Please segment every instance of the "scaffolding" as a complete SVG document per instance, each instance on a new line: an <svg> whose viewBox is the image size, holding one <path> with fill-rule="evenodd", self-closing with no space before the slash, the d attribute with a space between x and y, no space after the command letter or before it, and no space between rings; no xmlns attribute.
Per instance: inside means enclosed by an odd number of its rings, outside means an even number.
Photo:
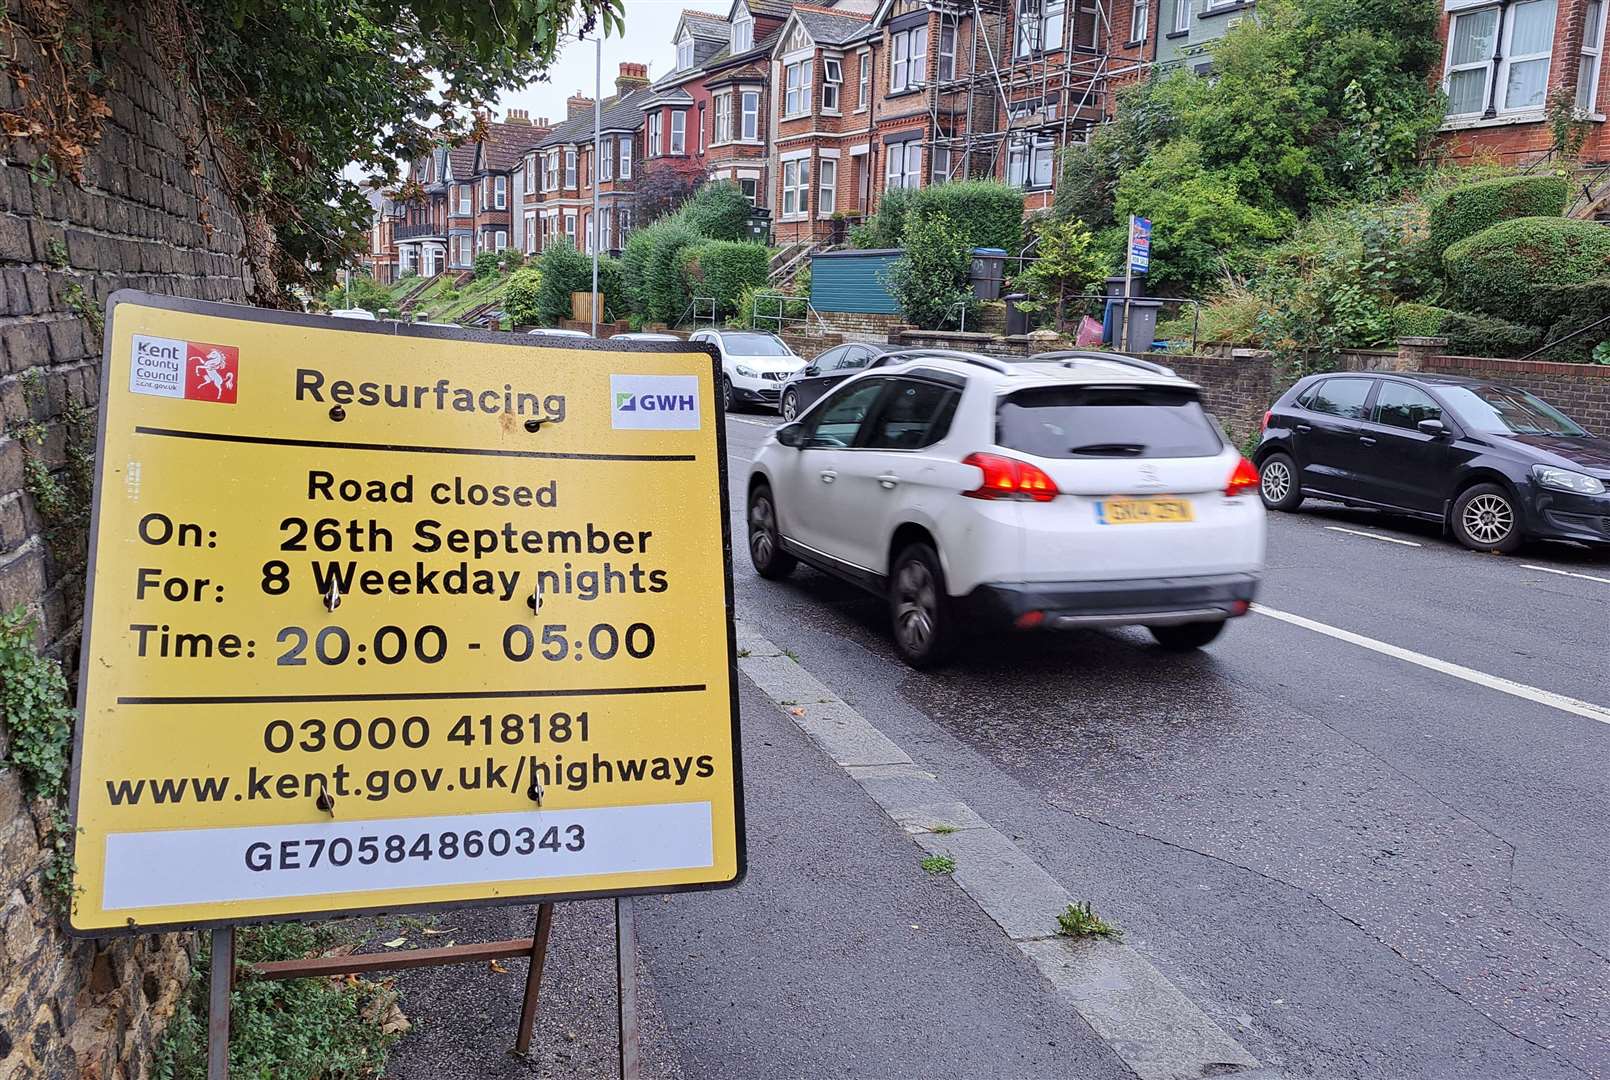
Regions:
<svg viewBox="0 0 1610 1080"><path fill-rule="evenodd" d="M952 179L1000 176L1025 187L1044 187L1053 182L1055 150L1088 140L1093 129L1110 118L1113 81L1142 69L1145 63L1113 55L1117 40L1108 16L1110 0L928 0L925 6L937 13L939 66L935 78L925 88L929 119L926 155L931 173ZM1042 164L1052 174L1042 182L1034 174Z"/></svg>

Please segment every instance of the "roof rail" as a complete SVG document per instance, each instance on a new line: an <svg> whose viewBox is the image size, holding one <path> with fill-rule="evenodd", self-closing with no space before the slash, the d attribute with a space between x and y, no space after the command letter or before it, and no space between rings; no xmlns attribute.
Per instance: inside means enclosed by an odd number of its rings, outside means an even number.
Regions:
<svg viewBox="0 0 1610 1080"><path fill-rule="evenodd" d="M1121 354L1093 351L1065 350L1037 354L1028 358L1028 362L1047 362L1089 360L1100 360L1113 362L1169 377L1177 377L1177 373L1172 369L1156 363Z"/></svg>
<svg viewBox="0 0 1610 1080"><path fill-rule="evenodd" d="M922 347L918 346L894 350L884 355L911 359L930 358L953 360L978 365L1003 374L1009 373L1011 369L1001 362L979 354L956 350Z"/></svg>

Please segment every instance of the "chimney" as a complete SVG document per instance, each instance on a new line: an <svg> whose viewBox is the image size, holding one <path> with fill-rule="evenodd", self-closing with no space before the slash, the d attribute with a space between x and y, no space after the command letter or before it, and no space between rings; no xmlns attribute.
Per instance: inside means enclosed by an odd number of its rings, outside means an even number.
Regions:
<svg viewBox="0 0 1610 1080"><path fill-rule="evenodd" d="M618 95L623 96L635 90L647 87L650 83L647 73L647 65L643 63L621 62L619 68L619 73L615 83Z"/></svg>
<svg viewBox="0 0 1610 1080"><path fill-rule="evenodd" d="M594 100L583 95L578 92L569 97L566 102L567 108L567 119L573 119L590 113L594 106Z"/></svg>
<svg viewBox="0 0 1610 1080"><path fill-rule="evenodd" d="M517 124L530 126L531 122L528 110L522 109L511 108L507 110L504 122L508 124Z"/></svg>

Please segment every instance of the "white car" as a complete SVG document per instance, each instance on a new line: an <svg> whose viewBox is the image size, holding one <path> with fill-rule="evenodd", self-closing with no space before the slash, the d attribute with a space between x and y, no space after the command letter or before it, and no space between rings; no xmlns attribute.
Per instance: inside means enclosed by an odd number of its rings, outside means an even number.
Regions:
<svg viewBox="0 0 1610 1080"><path fill-rule="evenodd" d="M805 362L774 334L751 330L700 330L689 336L689 342L704 342L714 345L719 351L723 373L722 391L724 408L729 411L737 404L761 404L777 408L783 383L805 366Z"/></svg>
<svg viewBox="0 0 1610 1080"><path fill-rule="evenodd" d="M346 309L332 309L327 313L333 317L353 320L368 321L377 321L377 316L368 310L360 308L350 308Z"/></svg>
<svg viewBox="0 0 1610 1080"><path fill-rule="evenodd" d="M1098 353L1058 353L1012 363L951 351L908 350L897 362L853 376L769 437L756 456L748 482L748 540L753 567L765 578L782 578L801 560L888 598L896 650L913 667L939 663L965 631L1141 625L1168 649L1200 648L1218 637L1228 619L1247 613L1263 571L1266 527L1257 474L1201 407L1199 388L1151 362Z"/></svg>
<svg viewBox="0 0 1610 1080"><path fill-rule="evenodd" d="M682 342L684 339L672 334L649 332L626 332L613 335L607 340L618 341L663 342Z"/></svg>
<svg viewBox="0 0 1610 1080"><path fill-rule="evenodd" d="M553 337L574 338L581 338L585 339L593 337L589 333L577 330L560 328L545 328L535 328L527 331L528 335Z"/></svg>

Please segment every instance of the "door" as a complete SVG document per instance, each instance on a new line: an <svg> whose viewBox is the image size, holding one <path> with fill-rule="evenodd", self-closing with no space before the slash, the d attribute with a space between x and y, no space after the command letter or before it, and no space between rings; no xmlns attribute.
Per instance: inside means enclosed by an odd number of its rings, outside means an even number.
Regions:
<svg viewBox="0 0 1610 1080"><path fill-rule="evenodd" d="M888 378L889 388L863 431L858 448L845 455L834 486L836 512L825 525L831 550L849 562L886 575L889 539L910 505L927 503L935 497L936 463L923 452L946 436L960 396L959 387L920 378ZM943 485L947 497L955 496L955 484ZM931 506L928 517L937 517Z"/></svg>
<svg viewBox="0 0 1610 1080"><path fill-rule="evenodd" d="M1417 512L1442 514L1443 496L1451 476L1455 454L1452 433L1438 438L1421 433L1417 427L1421 420L1438 420L1452 428L1452 420L1444 415L1442 407L1426 392L1410 384L1382 379L1374 402L1371 428L1360 436L1366 450L1361 458L1360 490L1364 498Z"/></svg>
<svg viewBox="0 0 1610 1080"><path fill-rule="evenodd" d="M837 483L849 460L860 451L854 449L864 423L888 381L883 379L866 379L838 389L823 403L821 408L801 422L799 451L785 459L776 494L782 535L816 552L843 562L849 562L835 548L833 519L844 511Z"/></svg>
<svg viewBox="0 0 1610 1080"><path fill-rule="evenodd" d="M1306 415L1299 416L1295 425L1298 461L1303 489L1341 496L1367 498L1362 489L1363 462L1370 445L1361 441L1367 434L1370 400L1376 380L1365 377L1334 377L1321 382L1308 402Z"/></svg>
<svg viewBox="0 0 1610 1080"><path fill-rule="evenodd" d="M830 373L837 368L841 359L852 346L844 345L829 350L816 357L794 383L798 413L802 414L826 393L836 381Z"/></svg>

